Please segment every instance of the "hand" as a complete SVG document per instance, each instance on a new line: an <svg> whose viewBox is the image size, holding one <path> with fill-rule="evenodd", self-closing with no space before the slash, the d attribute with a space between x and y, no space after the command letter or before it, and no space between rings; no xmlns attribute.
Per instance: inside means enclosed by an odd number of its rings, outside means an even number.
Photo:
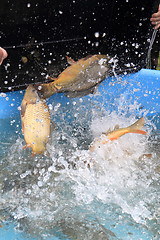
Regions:
<svg viewBox="0 0 160 240"><path fill-rule="evenodd" d="M160 26L160 3L159 5L158 12L153 14L152 15L150 20L151 22L151 24L155 25L154 29L158 29Z"/></svg>
<svg viewBox="0 0 160 240"><path fill-rule="evenodd" d="M4 49L0 47L0 65L1 65L3 61L8 55L5 49Z"/></svg>

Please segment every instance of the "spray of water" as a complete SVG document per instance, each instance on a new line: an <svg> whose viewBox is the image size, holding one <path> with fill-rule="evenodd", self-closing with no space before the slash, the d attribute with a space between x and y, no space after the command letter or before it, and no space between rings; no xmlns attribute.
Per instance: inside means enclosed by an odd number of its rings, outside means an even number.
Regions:
<svg viewBox="0 0 160 240"><path fill-rule="evenodd" d="M66 107L59 105L51 110L52 117L57 124L57 127L52 136L52 142L47 145L50 156L37 156L33 158L30 157L30 150L24 151L22 148L24 143L21 134L14 143L8 149L8 145L4 145L4 151L0 169L1 173L0 186L0 209L2 213L17 222L17 229L22 230L38 239L49 239L49 237L57 237L57 239L130 239L131 235L133 240L141 237L144 239L150 239L155 235L156 240L159 236L159 201L158 197L159 165L158 166L159 153L153 146L151 137L153 127L150 121L146 119L147 124L145 127L148 133L147 136L132 134L125 135L118 140L107 144L98 149L94 153L88 150L90 144L94 138L99 136L103 132L113 128L117 123L122 127L128 126L136 120L135 116L126 117L124 114L113 112L112 113L99 111L99 108L90 100L88 104L92 104L92 111L86 113L86 104L82 105L82 100L69 102L66 115ZM84 114L84 118L80 118L78 114Z"/></svg>
<svg viewBox="0 0 160 240"><path fill-rule="evenodd" d="M27 234L27 238L44 239L84 239L88 240L107 239L121 239L125 240L130 239L142 239L147 240L160 238L160 220L159 215L160 201L158 193L159 189L160 168L159 161L160 154L158 146L159 142L158 128L152 123L154 122L146 118L146 124L144 130L147 130L147 135L126 134L119 139L103 145L92 153L89 149L91 142L109 129L113 129L117 123L121 127L129 126L137 120L134 113L139 107L136 103L128 105L124 104L125 100L122 95L112 103L106 103L106 101L100 103L95 100L94 96L90 96L86 98L80 98L66 101L65 104L55 102L49 106L51 113L52 119L56 124L56 129L52 135L52 141L48 143L47 148L49 155L43 156L38 155L31 159L31 149L23 150L24 141L20 131L20 123L17 124L18 128L14 129L12 138L3 135L2 143L0 167L0 216L3 216L3 221L5 225L6 220L15 222L16 231L22 231ZM113 111L111 113L106 107L107 104L113 104ZM147 112L146 110L139 110L139 116L145 116ZM118 111L114 109L114 105L118 106Z"/></svg>

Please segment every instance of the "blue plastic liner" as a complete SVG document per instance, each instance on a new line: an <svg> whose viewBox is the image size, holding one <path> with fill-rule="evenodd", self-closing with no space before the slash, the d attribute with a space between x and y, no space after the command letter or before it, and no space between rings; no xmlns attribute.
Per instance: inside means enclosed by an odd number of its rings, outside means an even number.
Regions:
<svg viewBox="0 0 160 240"><path fill-rule="evenodd" d="M99 85L98 90L98 94L92 94L92 101L96 100L97 102L101 103L103 102L106 107L106 109L111 111L116 109L123 104L123 105L134 104L135 101L138 104L140 109L147 109L147 115L154 115L160 112L160 71L156 70L141 69L139 72L125 75L121 76L118 76L118 78L112 77L107 78ZM14 91L16 92L0 93L0 119L10 118L15 117L20 114L20 107L25 91ZM59 103L64 104L70 100L63 94L55 94L47 102L56 105L58 101ZM90 98L90 96L86 96L83 98Z"/></svg>

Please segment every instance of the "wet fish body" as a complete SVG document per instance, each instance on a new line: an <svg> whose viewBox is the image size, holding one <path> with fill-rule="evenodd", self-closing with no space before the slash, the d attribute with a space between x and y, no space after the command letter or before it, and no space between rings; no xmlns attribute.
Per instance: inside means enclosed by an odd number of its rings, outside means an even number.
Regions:
<svg viewBox="0 0 160 240"><path fill-rule="evenodd" d="M144 117L142 117L133 124L128 127L123 128L119 128L119 127L117 124L114 130L112 131L109 130L108 132L104 133L100 136L100 138L95 139L91 144L89 150L94 151L96 147L100 147L102 145L114 140L118 139L122 136L127 133L131 133L144 134L145 136L146 132L140 129L144 128L143 127L145 123L145 121Z"/></svg>
<svg viewBox="0 0 160 240"><path fill-rule="evenodd" d="M23 100L21 106L21 112L22 130L26 144L25 148L27 147L31 147L32 149L32 155L37 154L44 154L44 153L46 149L46 143L48 142L50 134L51 128L51 121L49 109L44 99L39 98L37 92L32 85L28 85L30 86L26 89L26 92Z"/></svg>
<svg viewBox="0 0 160 240"><path fill-rule="evenodd" d="M110 59L107 55L94 55L92 56L88 56L84 58L83 58L76 62L70 58L67 57L68 61L68 62L72 65L68 67L57 77L59 78L51 79L54 81L49 83L34 86L37 89L41 96L45 98L49 97L55 93L60 93L65 92L69 95L73 97L76 97L79 93L84 93L84 95L88 94L89 93L93 93L94 89L93 88L98 84L101 82L108 76L110 68L109 69L108 63Z"/></svg>

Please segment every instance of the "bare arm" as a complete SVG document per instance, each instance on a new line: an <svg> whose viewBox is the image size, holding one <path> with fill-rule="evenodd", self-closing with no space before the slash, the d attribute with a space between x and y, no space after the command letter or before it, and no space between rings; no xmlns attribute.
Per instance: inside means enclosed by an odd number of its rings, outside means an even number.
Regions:
<svg viewBox="0 0 160 240"><path fill-rule="evenodd" d="M3 61L8 55L5 49L4 49L0 47L0 65L1 65Z"/></svg>

